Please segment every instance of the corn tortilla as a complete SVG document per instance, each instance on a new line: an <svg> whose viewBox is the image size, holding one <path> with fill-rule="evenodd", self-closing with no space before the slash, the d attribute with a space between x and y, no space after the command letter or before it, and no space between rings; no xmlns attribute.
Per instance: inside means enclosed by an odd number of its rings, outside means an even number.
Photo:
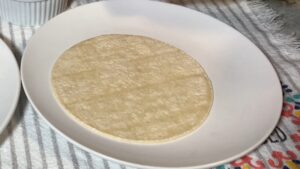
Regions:
<svg viewBox="0 0 300 169"><path fill-rule="evenodd" d="M190 133L198 128L208 116L213 100L213 93L211 83L205 72L198 62L179 49L163 42L148 37L132 35L109 34L95 37L76 44L64 52L58 59L53 67L51 77L51 82L54 95L58 102L68 114L80 124L98 134L114 140L132 143L145 143L149 144L162 143L174 140Z"/></svg>

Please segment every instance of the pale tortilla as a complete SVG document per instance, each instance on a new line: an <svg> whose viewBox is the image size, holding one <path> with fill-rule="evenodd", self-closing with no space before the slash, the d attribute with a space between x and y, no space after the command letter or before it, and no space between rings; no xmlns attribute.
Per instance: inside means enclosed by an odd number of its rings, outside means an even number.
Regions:
<svg viewBox="0 0 300 169"><path fill-rule="evenodd" d="M52 71L52 85L54 94L60 104L65 110L69 114L78 122L83 126L94 131L98 134L116 140L134 143L160 143L170 141L188 134L198 128L208 116L212 104L213 94L211 83L202 67L192 58L179 49L157 40L142 36L126 35L103 35L79 43L64 52L60 58L56 61Z"/></svg>

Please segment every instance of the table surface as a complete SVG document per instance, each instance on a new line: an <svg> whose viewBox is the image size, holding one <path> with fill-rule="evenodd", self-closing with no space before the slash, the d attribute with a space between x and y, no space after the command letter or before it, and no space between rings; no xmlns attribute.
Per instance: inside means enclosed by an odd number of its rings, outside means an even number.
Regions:
<svg viewBox="0 0 300 169"><path fill-rule="evenodd" d="M256 0L251 1L241 0L185 0L171 1L163 0L168 2L183 5L189 8L200 11L218 19L238 30L247 37L261 49L271 62L276 70L281 80L284 96L282 116L278 125L268 139L256 150L242 158L230 163L217 167L218 169L227 168L285 168L296 169L300 168L300 53L299 42L289 28L284 26L285 19L278 16L278 13L267 6L264 1ZM58 133L51 129L43 119L35 112L22 90L19 103L14 116L4 132L0 136L0 168L33 168L38 169L42 168L77 169L120 168L133 168L111 162L89 153L75 146ZM3 20L0 20L0 38L4 40L13 51L19 63L27 42L39 27L37 26L29 27L25 27L14 25ZM77 0L70 3L70 8L96 1L97 0Z"/></svg>

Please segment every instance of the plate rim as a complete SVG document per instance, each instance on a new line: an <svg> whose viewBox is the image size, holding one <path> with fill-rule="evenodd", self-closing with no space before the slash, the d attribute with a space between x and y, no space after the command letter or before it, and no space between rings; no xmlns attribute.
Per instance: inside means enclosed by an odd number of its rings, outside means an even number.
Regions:
<svg viewBox="0 0 300 169"><path fill-rule="evenodd" d="M14 114L19 101L21 89L21 81L20 70L15 57L13 53L6 43L1 39L0 40L0 46L1 44L4 48L9 54L11 55L7 57L14 57L12 59L12 60L14 67L17 71L17 77L14 78L17 78L17 86L18 86L15 93L13 94L15 95L10 107L6 114L6 117L3 122L0 126L0 134L2 134L2 133L6 128ZM4 56L6 57L8 56Z"/></svg>
<svg viewBox="0 0 300 169"><path fill-rule="evenodd" d="M47 119L39 110L34 103L27 89L26 84L24 81L23 71L24 67L23 65L24 63L22 58L21 66L20 71L21 69L21 79L23 83L23 88L26 95L31 104L35 111L37 111L40 116L44 119L49 126L73 144L88 152L92 153L100 157L119 164L123 164L128 166L142 168L156 169L160 168L167 169L188 169L205 168L216 167L228 163L241 157L249 153L255 149L263 143L269 136L277 125L281 117L281 109L277 112L273 112L278 114L276 122L272 128L265 132L266 133L257 143L245 150L240 153L225 159L212 163L201 165L190 166L178 167L170 167L154 166L135 163L126 161L103 154L85 146L72 139L57 128L49 121ZM281 86L280 79L277 72L271 62L267 57L256 44L255 44L245 36L236 29L225 23L211 16L196 10L191 9L181 5L166 3L168 2L154 1L149 1L152 3L159 3L165 5L176 6L182 8L182 9L201 13L202 14L209 18L218 21L216 22L221 22L224 26L228 27L233 30L244 38L250 43L255 46L256 49L266 58L267 62L271 67L276 77L277 85ZM59 16L71 12L75 9L80 8L87 8L87 6L91 6L96 3L103 3L109 1L101 1L99 2L95 2L80 6L62 13L57 16ZM24 56L27 50L27 45L22 55ZM57 17L55 17L48 22L52 22ZM283 95L279 95L281 96L280 100L283 101ZM282 88L280 87L278 92L282 92ZM32 37L28 43L29 45L32 39ZM38 32L41 30L39 29L36 31ZM132 1L138 1L136 0L129 0ZM43 27L48 24L46 23Z"/></svg>

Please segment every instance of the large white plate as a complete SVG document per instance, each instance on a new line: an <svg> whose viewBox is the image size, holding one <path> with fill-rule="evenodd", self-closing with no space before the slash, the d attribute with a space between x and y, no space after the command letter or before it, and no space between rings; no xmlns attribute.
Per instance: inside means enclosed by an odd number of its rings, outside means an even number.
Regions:
<svg viewBox="0 0 300 169"><path fill-rule="evenodd" d="M166 167L203 168L215 166L235 159L249 152L263 142L271 132L279 119L282 102L281 87L277 76L272 66L260 50L241 34L230 27L206 15L183 7L152 1L127 0L125 1L108 1L86 5L64 13L49 22L40 29L30 41L23 57L21 70L25 91L34 107L53 127L79 146L108 159L118 162L143 168L148 167ZM70 118L60 107L52 95L50 85L50 75L52 66L61 53L71 46L83 40L99 35L112 33L125 34L135 34L149 36L171 44L183 50L200 62L207 72L212 82L214 90L214 101L212 109L208 118L205 122L196 132L189 136L171 143L159 145L138 145L116 142L97 135L82 127Z"/></svg>
<svg viewBox="0 0 300 169"><path fill-rule="evenodd" d="M15 108L17 104L20 92L20 82L21 84L19 73L19 69L15 59L15 57L5 43L0 39L0 133L4 130L14 112Z"/></svg>

